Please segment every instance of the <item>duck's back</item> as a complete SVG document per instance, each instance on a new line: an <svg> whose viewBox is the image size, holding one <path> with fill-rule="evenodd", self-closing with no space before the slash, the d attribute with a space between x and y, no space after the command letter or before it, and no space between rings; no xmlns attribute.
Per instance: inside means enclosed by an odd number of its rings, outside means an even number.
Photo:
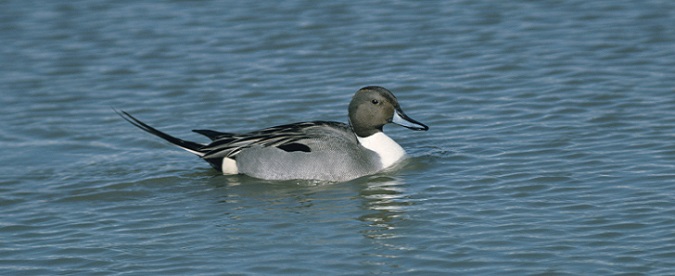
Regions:
<svg viewBox="0 0 675 276"><path fill-rule="evenodd" d="M316 179L332 181L345 181L377 172L382 168L378 155L374 152L361 146L348 125L334 122L314 122L297 130L299 136L304 137L284 146L270 146L254 145L242 150L236 156L237 165L240 172L254 177L273 180L302 179Z"/></svg>

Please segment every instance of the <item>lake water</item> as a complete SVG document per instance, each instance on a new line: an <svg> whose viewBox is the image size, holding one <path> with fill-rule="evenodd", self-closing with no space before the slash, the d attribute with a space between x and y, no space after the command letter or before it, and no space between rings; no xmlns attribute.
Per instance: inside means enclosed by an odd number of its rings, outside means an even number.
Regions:
<svg viewBox="0 0 675 276"><path fill-rule="evenodd" d="M675 1L306 1L8 1L0 4L0 274L165 275L173 274L444 275L675 275L675 18ZM118 117L111 108L126 110L148 123L178 137L207 142L189 130L199 128L238 132L305 120L346 121L347 104L357 88L377 84L393 90L407 114L431 127L429 132L415 132L391 125L384 129L406 149L410 156L397 170L344 183L270 182L243 176L222 176L197 158L139 130Z"/></svg>

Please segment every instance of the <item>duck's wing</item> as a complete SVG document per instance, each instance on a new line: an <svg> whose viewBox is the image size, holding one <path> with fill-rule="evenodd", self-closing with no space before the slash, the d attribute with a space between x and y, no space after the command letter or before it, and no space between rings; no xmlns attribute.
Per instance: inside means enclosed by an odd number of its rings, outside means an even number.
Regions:
<svg viewBox="0 0 675 276"><path fill-rule="evenodd" d="M206 159L221 158L234 158L243 150L253 146L268 147L275 147L287 152L311 152L318 149L316 139L347 139L357 143L355 136L349 130L349 126L343 123L324 121L314 121L312 122L303 122L283 125L272 127L257 131L241 134L224 133L208 130L201 130L195 131L213 139L212 143L201 149L208 152L202 157Z"/></svg>
<svg viewBox="0 0 675 276"><path fill-rule="evenodd" d="M194 129L193 132L201 134L207 137L213 141L225 139L228 137L232 137L237 135L233 133L221 132L212 130L204 129Z"/></svg>

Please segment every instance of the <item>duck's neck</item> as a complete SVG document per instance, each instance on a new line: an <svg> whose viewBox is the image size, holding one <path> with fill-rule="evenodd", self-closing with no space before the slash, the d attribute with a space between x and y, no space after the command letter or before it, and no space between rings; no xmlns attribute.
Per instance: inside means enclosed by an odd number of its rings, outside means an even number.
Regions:
<svg viewBox="0 0 675 276"><path fill-rule="evenodd" d="M392 139L382 132L378 131L376 133L366 137L361 137L357 135L357 137L362 146L377 153L380 157L383 169L391 166L401 159L405 156L405 150L398 144Z"/></svg>

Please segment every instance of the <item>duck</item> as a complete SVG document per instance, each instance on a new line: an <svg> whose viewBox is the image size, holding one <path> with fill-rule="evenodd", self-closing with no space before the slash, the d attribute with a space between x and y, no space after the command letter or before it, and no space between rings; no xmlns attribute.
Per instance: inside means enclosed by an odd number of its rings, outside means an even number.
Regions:
<svg viewBox="0 0 675 276"><path fill-rule="evenodd" d="M358 90L351 99L348 108L348 123L328 121L310 121L280 125L244 133L221 132L207 129L196 129L192 131L210 138L210 143L201 143L180 139L159 130L145 123L123 110L114 110L118 115L133 125L203 159L215 169L225 175L242 174L265 180L313 180L343 182L378 173L388 169L406 158L406 152L400 145L384 133L383 126L392 123L416 131L428 131L428 126L411 118L404 113L393 93L385 88L378 86L367 86Z"/></svg>

